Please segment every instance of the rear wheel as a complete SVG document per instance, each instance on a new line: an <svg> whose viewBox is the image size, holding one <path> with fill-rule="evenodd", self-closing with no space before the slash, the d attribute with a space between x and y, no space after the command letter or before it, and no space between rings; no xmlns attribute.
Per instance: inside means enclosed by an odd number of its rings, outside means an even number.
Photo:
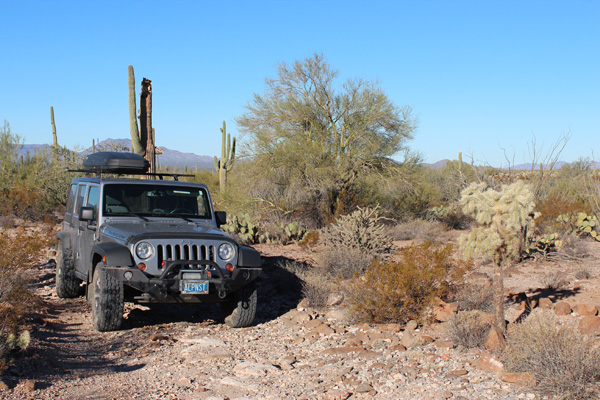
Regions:
<svg viewBox="0 0 600 400"><path fill-rule="evenodd" d="M232 298L221 303L221 310L226 324L233 328L238 328L250 326L254 322L257 306L257 302L258 298L257 293L257 288L255 282L253 282L240 289L232 295Z"/></svg>
<svg viewBox="0 0 600 400"><path fill-rule="evenodd" d="M124 289L122 283L106 272L105 265L102 263L97 265L94 271L91 288L92 314L92 323L97 330L102 332L118 330L122 324L124 305Z"/></svg>
<svg viewBox="0 0 600 400"><path fill-rule="evenodd" d="M62 298L73 298L78 296L81 280L76 277L73 260L68 250L63 249L63 244L59 242L58 246L56 260L56 278L55 280L57 297Z"/></svg>

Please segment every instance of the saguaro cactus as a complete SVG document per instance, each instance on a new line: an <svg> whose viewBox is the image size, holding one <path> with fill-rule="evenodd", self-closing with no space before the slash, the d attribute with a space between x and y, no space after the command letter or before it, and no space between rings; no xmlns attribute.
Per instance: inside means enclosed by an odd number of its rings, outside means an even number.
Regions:
<svg viewBox="0 0 600 400"><path fill-rule="evenodd" d="M55 122L53 106L51 106L50 109L51 123L52 129L53 143L52 147L57 147L58 145L57 138L57 134Z"/></svg>
<svg viewBox="0 0 600 400"><path fill-rule="evenodd" d="M225 191L227 183L227 173L233 168L235 157L236 137L231 141L230 135L226 133L226 124L223 120L223 127L219 129L222 133L222 141L221 158L219 161L216 156L214 156L215 170L219 173L220 191L221 193Z"/></svg>
<svg viewBox="0 0 600 400"><path fill-rule="evenodd" d="M135 87L135 83L134 70L132 65L128 65L128 77L129 99L129 110L130 128L130 132L132 147L133 152L142 156L145 156L145 148L142 144L140 136L140 132L138 128L137 115L136 104Z"/></svg>
<svg viewBox="0 0 600 400"><path fill-rule="evenodd" d="M143 77L141 84L140 101L140 128L138 129L136 114L135 89L135 82L133 66L129 64L128 69L129 99L130 131L133 152L142 156L148 160L150 164L149 173L156 173L156 160L155 133L152 127L152 81Z"/></svg>

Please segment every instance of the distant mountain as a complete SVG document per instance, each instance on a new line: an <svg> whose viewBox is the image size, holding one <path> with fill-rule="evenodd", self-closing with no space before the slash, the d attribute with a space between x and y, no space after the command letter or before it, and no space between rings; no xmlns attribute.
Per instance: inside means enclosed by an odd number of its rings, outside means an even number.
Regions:
<svg viewBox="0 0 600 400"><path fill-rule="evenodd" d="M213 157L204 155L198 155L191 153L184 153L176 150L172 150L161 146L165 153L158 155L158 161L159 165L164 167L168 166L173 169L178 169L182 172L187 165L188 170L193 170L197 168L199 170L214 170L214 161ZM125 147L128 151L131 147L131 141L128 139L107 139L96 144L96 151L112 151L117 149L122 151ZM49 151L50 146L46 144L25 144L19 154L24 156L41 152ZM79 153L82 157L92 152L92 146Z"/></svg>
<svg viewBox="0 0 600 400"><path fill-rule="evenodd" d="M518 170L537 170L541 169L539 164L525 163L521 164L515 165L511 169ZM563 161L559 161L554 164L553 169L558 169L566 165L567 165L568 167L569 163ZM544 164L543 167L545 171L547 169L551 166L548 164Z"/></svg>

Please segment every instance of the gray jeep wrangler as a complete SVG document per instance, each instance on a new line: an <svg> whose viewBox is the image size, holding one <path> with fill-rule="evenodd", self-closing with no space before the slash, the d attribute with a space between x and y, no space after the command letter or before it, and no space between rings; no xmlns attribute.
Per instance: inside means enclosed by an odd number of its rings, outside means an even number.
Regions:
<svg viewBox="0 0 600 400"><path fill-rule="evenodd" d="M102 152L88 155L80 172L86 172L87 176L73 179L68 197L62 231L57 234L56 291L59 298L71 298L79 295L84 283L87 300L91 303L93 326L100 331L119 330L123 318L124 300L143 304L156 303L192 303L219 302L227 326L244 327L253 324L257 305L257 293L255 281L261 271L261 258L256 250L238 244L218 228L227 221L225 213L213 210L208 188L202 184L177 181L178 174L147 174L148 162L138 155L131 153ZM145 179L109 178L105 174L147 175ZM173 179L164 180L167 175Z"/></svg>

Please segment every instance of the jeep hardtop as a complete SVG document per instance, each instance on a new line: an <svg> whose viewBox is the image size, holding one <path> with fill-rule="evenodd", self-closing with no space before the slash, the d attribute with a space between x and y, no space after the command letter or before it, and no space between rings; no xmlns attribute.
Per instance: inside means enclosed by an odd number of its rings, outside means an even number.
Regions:
<svg viewBox="0 0 600 400"><path fill-rule="evenodd" d="M218 302L226 322L230 327L244 327L252 324L256 313L257 295L255 280L261 272L261 258L257 251L249 247L240 245L218 228L227 221L225 213L213 210L208 188L203 184L177 181L178 175L158 174L147 174L148 162L142 157L132 153L101 152L88 155L84 161L82 170L89 176L72 179L62 229L57 236L56 292L59 298L77 297L84 285L87 299L91 304L93 326L100 331L119 330L123 318L124 300L139 303L193 303ZM144 174L148 179L118 178L113 174ZM164 180L168 176L174 180Z"/></svg>

